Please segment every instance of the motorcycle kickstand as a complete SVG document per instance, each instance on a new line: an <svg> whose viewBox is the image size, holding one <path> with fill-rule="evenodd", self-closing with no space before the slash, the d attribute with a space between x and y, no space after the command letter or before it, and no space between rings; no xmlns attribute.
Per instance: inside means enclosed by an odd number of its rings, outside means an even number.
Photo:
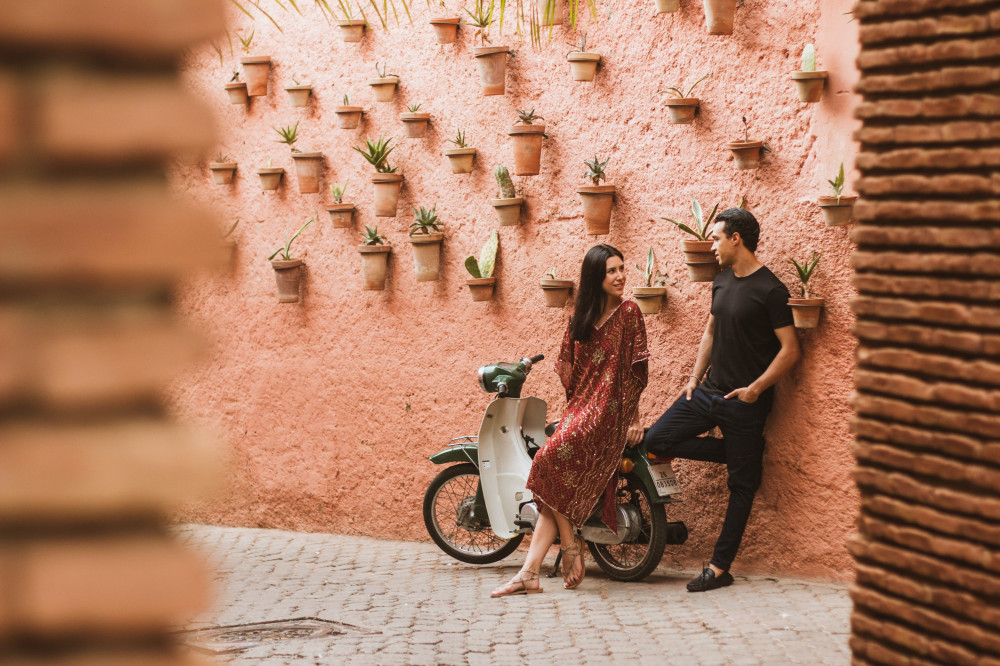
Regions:
<svg viewBox="0 0 1000 666"><path fill-rule="evenodd" d="M553 569L551 573L546 576L549 578L553 578L561 576L560 567L561 560L562 556L561 550L557 555L557 557L553 566Z"/></svg>

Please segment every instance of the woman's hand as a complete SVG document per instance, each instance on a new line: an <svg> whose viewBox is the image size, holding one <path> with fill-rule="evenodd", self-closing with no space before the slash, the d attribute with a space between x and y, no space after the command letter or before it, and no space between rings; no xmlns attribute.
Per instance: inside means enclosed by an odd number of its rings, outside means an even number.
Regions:
<svg viewBox="0 0 1000 666"><path fill-rule="evenodd" d="M642 442L644 435L644 430L640 423L638 416L629 427L627 433L627 443L629 447L633 447Z"/></svg>

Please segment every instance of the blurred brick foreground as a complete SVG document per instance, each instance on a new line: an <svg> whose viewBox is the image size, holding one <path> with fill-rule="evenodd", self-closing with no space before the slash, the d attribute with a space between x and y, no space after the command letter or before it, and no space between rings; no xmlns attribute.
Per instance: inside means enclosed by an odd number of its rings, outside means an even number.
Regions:
<svg viewBox="0 0 1000 666"><path fill-rule="evenodd" d="M169 627L207 605L209 576L202 560L166 534L167 515L182 501L209 490L221 475L213 439L167 420L160 401L159 390L200 347L200 339L174 319L170 297L178 281L194 270L218 266L221 253L215 219L168 197L162 164L174 154L204 150L213 139L208 114L179 87L177 61L185 48L219 34L224 26L220 0L0 0L0 547L0 664L197 664L165 638Z"/></svg>

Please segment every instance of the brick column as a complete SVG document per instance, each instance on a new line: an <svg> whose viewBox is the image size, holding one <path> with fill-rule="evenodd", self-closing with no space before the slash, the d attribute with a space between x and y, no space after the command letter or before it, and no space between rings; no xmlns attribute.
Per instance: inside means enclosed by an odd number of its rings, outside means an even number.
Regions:
<svg viewBox="0 0 1000 666"><path fill-rule="evenodd" d="M860 22L861 117L858 191L864 196L857 206L855 273L858 348L853 425L861 501L859 532L848 545L858 564L850 644L857 664L1000 664L1000 285L1000 2L981 0L860 0L853 13Z"/></svg>
<svg viewBox="0 0 1000 666"><path fill-rule="evenodd" d="M183 50L222 32L224 6L217 0L0 0L0 485L0 664L189 664L192 659L177 652L168 632L205 606L208 575L202 561L169 538L169 511L214 486L220 471L215 443L203 434L172 422L165 414L159 391L202 345L198 336L175 320L170 303L175 285L192 270L223 265L215 218L169 196L162 167L174 152L207 150L212 138L209 113L179 86L178 63Z"/></svg>

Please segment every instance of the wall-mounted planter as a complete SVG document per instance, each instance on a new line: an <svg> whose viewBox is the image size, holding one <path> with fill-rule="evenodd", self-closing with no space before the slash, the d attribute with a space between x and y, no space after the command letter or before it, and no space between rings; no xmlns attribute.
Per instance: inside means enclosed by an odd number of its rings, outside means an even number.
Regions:
<svg viewBox="0 0 1000 666"><path fill-rule="evenodd" d="M857 196L847 196L835 197L823 196L819 197L817 202L821 209L825 222L827 226L842 226L848 224L852 217L853 209Z"/></svg>
<svg viewBox="0 0 1000 666"><path fill-rule="evenodd" d="M247 84L244 82L235 82L226 84L225 88L228 96L229 102L233 104L240 104L245 105L249 102L249 98Z"/></svg>
<svg viewBox="0 0 1000 666"><path fill-rule="evenodd" d="M593 81L599 63L601 59L601 55L597 53L585 52L570 52L567 57L570 64L572 77L576 81Z"/></svg>
<svg viewBox="0 0 1000 666"><path fill-rule="evenodd" d="M329 214L334 228L351 228L353 225L353 215L356 208L355 204L351 203L342 203L340 204L329 204L325 207Z"/></svg>
<svg viewBox="0 0 1000 666"><path fill-rule="evenodd" d="M359 106L345 106L341 105L335 107L335 113L337 117L337 121L339 129L357 129L363 112L363 108Z"/></svg>
<svg viewBox="0 0 1000 666"><path fill-rule="evenodd" d="M670 13L677 12L679 8L679 0L655 0L656 9L657 13Z"/></svg>
<svg viewBox="0 0 1000 666"><path fill-rule="evenodd" d="M729 35L733 33L734 17L737 0L704 0L704 6L706 17L706 21L708 34L717 35Z"/></svg>
<svg viewBox="0 0 1000 666"><path fill-rule="evenodd" d="M544 278L540 280L540 285L543 291L546 307L551 307L560 308L565 306L569 299L570 294L574 285L572 280Z"/></svg>
<svg viewBox="0 0 1000 666"><path fill-rule="evenodd" d="M402 113L400 117L404 124L407 138L422 138L425 134L429 123L430 113Z"/></svg>
<svg viewBox="0 0 1000 666"><path fill-rule="evenodd" d="M363 280L363 290L384 290L387 272L387 263L389 254L392 246L386 245L359 245L358 250L361 255Z"/></svg>
<svg viewBox="0 0 1000 666"><path fill-rule="evenodd" d="M477 62L483 96L500 95L505 94L505 77L507 60L511 50L506 46L497 46L495 47L474 47L474 56Z"/></svg>
<svg viewBox="0 0 1000 666"><path fill-rule="evenodd" d="M390 102L393 100L397 87L399 81L399 77L395 76L370 79L368 83L372 88L377 102Z"/></svg>
<svg viewBox="0 0 1000 666"><path fill-rule="evenodd" d="M698 113L700 102L699 98L669 98L664 102L667 107L671 124L691 124Z"/></svg>
<svg viewBox="0 0 1000 666"><path fill-rule="evenodd" d="M446 149L443 153L448 157L453 174L459 174L470 173L472 170L476 153L476 148L457 148L453 149Z"/></svg>
<svg viewBox="0 0 1000 666"><path fill-rule="evenodd" d="M289 96L292 107L304 107L308 105L312 91L312 85L296 85L287 87L285 89Z"/></svg>
<svg viewBox="0 0 1000 666"><path fill-rule="evenodd" d="M689 273L690 282L711 282L721 269L715 254L712 249L713 241L683 240L681 246Z"/></svg>
<svg viewBox="0 0 1000 666"><path fill-rule="evenodd" d="M602 185L598 186L581 186L576 190L581 197L583 206L583 215L587 235L604 235L610 233L610 219L615 189L615 185Z"/></svg>
<svg viewBox="0 0 1000 666"><path fill-rule="evenodd" d="M563 21L563 4L562 0L537 0L537 8L540 26L561 25Z"/></svg>
<svg viewBox="0 0 1000 666"><path fill-rule="evenodd" d="M271 264L275 274L278 293L278 300L282 303L290 303L299 301L299 285L301 280L303 260L299 259L285 260L272 260Z"/></svg>
<svg viewBox="0 0 1000 666"><path fill-rule="evenodd" d="M292 157L294 161L296 169L299 191L301 193L318 193L320 190L320 181L322 177L323 167L323 154L319 152L312 152L308 153L293 153Z"/></svg>
<svg viewBox="0 0 1000 666"><path fill-rule="evenodd" d="M341 30L343 41L349 43L354 43L362 41L366 24L364 19L338 19L337 23Z"/></svg>
<svg viewBox="0 0 1000 666"><path fill-rule="evenodd" d="M643 314L655 314L659 313L666 298L667 291L665 287L644 287L638 286L633 288L633 295Z"/></svg>
<svg viewBox="0 0 1000 666"><path fill-rule="evenodd" d="M816 328L819 322L825 300L824 298L788 298L788 304L792 310L794 326L797 328L807 329Z"/></svg>
<svg viewBox="0 0 1000 666"><path fill-rule="evenodd" d="M471 278L466 281L469 288L473 301L477 302L490 300L493 294L496 281L496 277L490 277L486 278Z"/></svg>
<svg viewBox="0 0 1000 666"><path fill-rule="evenodd" d="M261 182L262 189L266 191L272 191L277 190L281 182L284 172L283 168L266 167L260 168L257 172Z"/></svg>
<svg viewBox="0 0 1000 666"><path fill-rule="evenodd" d="M828 71L792 71L791 78L796 85L797 92L800 102L807 103L815 103L820 101L822 97L825 84L828 75Z"/></svg>
<svg viewBox="0 0 1000 666"><path fill-rule="evenodd" d="M445 17L441 18L431 19L430 22L435 32L436 39L438 44L449 44L457 42L457 33L460 21L460 17Z"/></svg>
<svg viewBox="0 0 1000 666"><path fill-rule="evenodd" d="M510 127L508 133L512 139L514 154L514 175L537 175L540 171L540 156L545 129L545 125L525 124L518 124Z"/></svg>
<svg viewBox="0 0 1000 666"><path fill-rule="evenodd" d="M241 58L246 82L248 96L266 96L268 93L268 83L271 64L271 60L270 56L252 56Z"/></svg>
<svg viewBox="0 0 1000 666"><path fill-rule="evenodd" d="M754 169L758 167L763 146L763 143L759 141L735 141L727 144L727 148L732 152L735 160L737 170L741 170Z"/></svg>
<svg viewBox="0 0 1000 666"><path fill-rule="evenodd" d="M377 173L372 176L375 194L375 216L380 217L396 217L398 201L402 182L404 178L402 174L392 173Z"/></svg>
<svg viewBox="0 0 1000 666"><path fill-rule="evenodd" d="M524 197L517 197L513 198L507 198L491 199L491 204L495 209L499 222L499 226L515 226L519 224L521 208L524 201Z"/></svg>
<svg viewBox="0 0 1000 666"><path fill-rule="evenodd" d="M234 179L235 172L238 164L234 162L223 163L213 162L208 165L212 173L214 184L224 185L232 183Z"/></svg>
<svg viewBox="0 0 1000 666"><path fill-rule="evenodd" d="M416 281L435 281L439 279L440 254L444 233L432 233L424 234L409 235L408 240L413 247Z"/></svg>

